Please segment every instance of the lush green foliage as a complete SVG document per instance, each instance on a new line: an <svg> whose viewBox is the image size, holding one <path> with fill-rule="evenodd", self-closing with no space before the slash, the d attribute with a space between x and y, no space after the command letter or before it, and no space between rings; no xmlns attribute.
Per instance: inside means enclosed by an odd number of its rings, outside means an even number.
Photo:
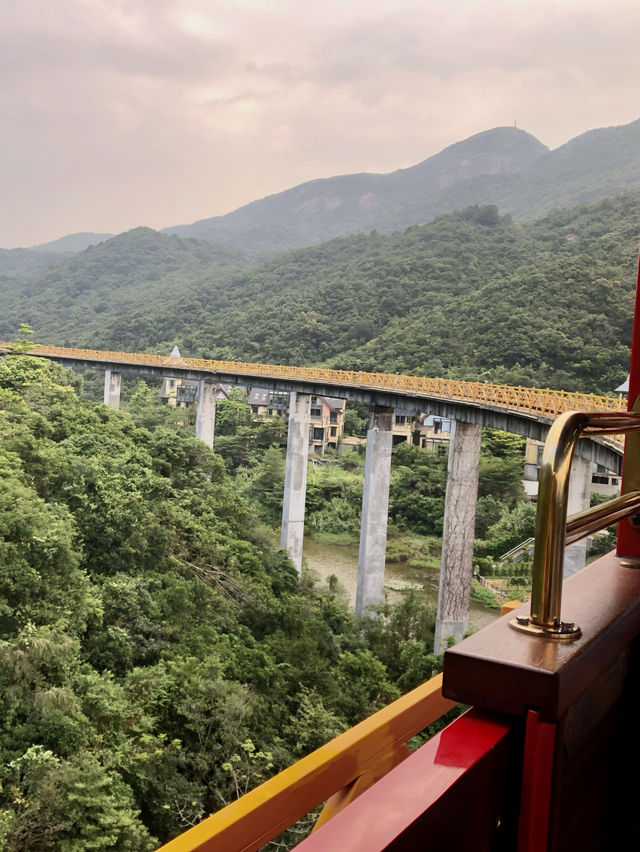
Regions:
<svg viewBox="0 0 640 852"><path fill-rule="evenodd" d="M0 339L8 340L20 322L27 320L36 329L40 342L49 339L61 344L92 347L100 343L100 330L106 321L135 310L148 311L150 307L158 308L179 293L184 296L192 291L195 284L204 280L216 283L229 269L243 268L248 263L239 253L207 243L160 234L147 228L139 228L70 256L60 256L44 270L24 273L18 277L0 277ZM167 352L172 348L173 342L166 341Z"/></svg>
<svg viewBox="0 0 640 852"><path fill-rule="evenodd" d="M422 680L438 662L429 652L433 638L433 615L415 602L377 621L356 623L337 592L302 582L229 477L221 458L182 430L164 424L142 386L131 396L131 415L78 399L71 376L51 363L13 355L0 363L0 845L9 852L28 850L150 849ZM280 452L267 450L255 482L263 500L281 467Z"/></svg>
<svg viewBox="0 0 640 852"><path fill-rule="evenodd" d="M284 256L253 270L231 273L231 259L212 261L210 245L156 234L142 229L88 250L29 282L0 285L0 334L8 337L23 319L34 327L37 341L120 349L168 351L176 341L184 354L295 364L321 363L350 369L383 370L610 393L627 374L636 275L638 190L591 206L558 212L533 225L519 225L498 216L495 208L471 208L392 236L352 236ZM362 428L355 420L349 429Z"/></svg>

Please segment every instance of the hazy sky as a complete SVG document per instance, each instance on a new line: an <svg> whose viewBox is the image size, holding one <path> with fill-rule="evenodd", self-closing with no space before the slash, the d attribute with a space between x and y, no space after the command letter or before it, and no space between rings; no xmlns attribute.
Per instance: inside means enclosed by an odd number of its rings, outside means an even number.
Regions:
<svg viewBox="0 0 640 852"><path fill-rule="evenodd" d="M79 231L118 232L140 225L160 228L225 213L245 203L313 178L358 171L384 172L415 164L450 144L491 127L516 124L553 148L592 128L629 123L640 116L640 2L634 0L305 0L4 0L0 4L0 176L3 200L0 216L0 247L27 246Z"/></svg>

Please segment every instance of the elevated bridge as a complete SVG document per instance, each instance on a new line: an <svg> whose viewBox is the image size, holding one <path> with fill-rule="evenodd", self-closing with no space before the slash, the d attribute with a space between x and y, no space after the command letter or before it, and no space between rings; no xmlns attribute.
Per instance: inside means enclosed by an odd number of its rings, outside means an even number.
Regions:
<svg viewBox="0 0 640 852"><path fill-rule="evenodd" d="M497 429L543 441L553 420L565 411L625 411L625 399L583 393L407 375L192 358L175 358L153 354L81 349L42 345L29 353L55 361L65 366L80 370L91 369L110 371L112 375L130 374L161 378L179 378L315 395L336 397L366 404L434 414L445 419L457 420ZM577 453L619 473L623 438L602 437L581 442Z"/></svg>
<svg viewBox="0 0 640 852"><path fill-rule="evenodd" d="M621 412L625 400L597 395L416 376L215 360L38 345L29 354L77 369L105 370L105 403L118 408L122 374L132 374L145 377L190 379L199 382L195 435L213 447L215 426L215 384L220 383L259 387L291 394L281 536L281 545L288 550L295 566L301 571L302 557L311 396L329 396L365 403L370 407L362 506L356 611L360 615L383 600L392 435L395 409L434 414L452 420L449 456L435 650L443 650L450 635L460 640L467 630L481 437L482 427L490 427L543 441L555 417L569 410ZM614 436L599 436L580 441L575 452L569 502L570 512L580 512L589 506L592 461L619 473L623 444ZM567 575L584 566L586 555L585 540L569 545L564 559Z"/></svg>

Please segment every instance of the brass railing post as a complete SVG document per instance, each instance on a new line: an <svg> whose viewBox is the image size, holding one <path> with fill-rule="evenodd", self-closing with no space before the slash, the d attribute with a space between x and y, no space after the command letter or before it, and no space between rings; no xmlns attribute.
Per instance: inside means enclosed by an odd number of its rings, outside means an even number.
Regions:
<svg viewBox="0 0 640 852"><path fill-rule="evenodd" d="M510 626L517 630L556 639L572 640L581 636L580 628L575 623L561 620L561 605L564 550L567 538L567 508L571 460L579 437L640 431L640 414L607 412L593 413L572 411L561 414L551 427L544 447L539 478L530 617L516 617L510 621ZM577 515L578 524L572 519L570 536L573 541L637 511L640 504L640 493L634 492ZM592 521L597 515L599 526L594 528Z"/></svg>

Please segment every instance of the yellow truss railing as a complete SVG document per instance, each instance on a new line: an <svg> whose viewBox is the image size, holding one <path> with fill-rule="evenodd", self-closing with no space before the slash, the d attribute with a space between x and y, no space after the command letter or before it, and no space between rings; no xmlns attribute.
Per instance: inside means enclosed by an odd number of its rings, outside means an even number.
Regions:
<svg viewBox="0 0 640 852"><path fill-rule="evenodd" d="M391 391L436 399L457 401L516 411L552 419L566 411L574 410L589 411L618 411L626 409L626 401L618 398L573 392L493 384L489 383L405 375L253 363L189 358L174 358L158 355L68 348L52 346L38 346L31 354L54 359L87 360L108 363L186 369L214 373L234 374L254 378L260 377L309 380L336 386L337 397L341 387ZM7 348L11 344L0 344Z"/></svg>

